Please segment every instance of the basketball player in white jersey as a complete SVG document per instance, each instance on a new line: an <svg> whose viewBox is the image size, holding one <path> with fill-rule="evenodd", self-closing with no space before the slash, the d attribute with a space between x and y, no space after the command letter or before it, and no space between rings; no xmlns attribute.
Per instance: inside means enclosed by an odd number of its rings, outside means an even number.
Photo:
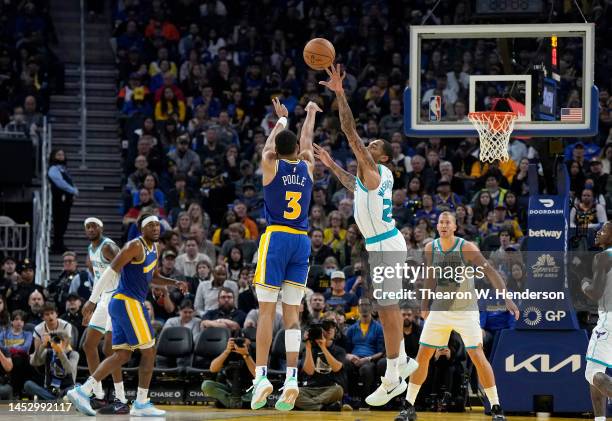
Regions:
<svg viewBox="0 0 612 421"><path fill-rule="evenodd" d="M598 302L598 309L599 317L598 322L592 333L586 356L587 363L585 373L586 379L590 385L591 397L596 421L606 421L607 399L612 397L612 378L606 374L606 370L612 368L612 238L612 222L605 223L596 235L595 244L605 250L595 256L593 263L594 280L590 283L587 279L582 285L583 292L591 299Z"/></svg>
<svg viewBox="0 0 612 421"><path fill-rule="evenodd" d="M433 300L423 295L421 302L421 315L426 319L419 342L420 346L416 359L420 366L411 376L404 407L395 421L416 421L416 412L413 406L420 388L426 378L430 359L438 348L447 347L450 334L453 330L459 334L474 365L491 406L492 421L504 421L505 417L500 405L493 370L482 349L482 332L479 321L479 313L473 277L474 273L484 274L497 291L505 290L506 286L500 274L487 262L476 245L454 235L456 228L455 216L449 212L443 212L439 217L437 227L439 238L427 244L424 249L426 268L432 269L441 268L439 272L427 269L424 287L424 292L448 293L461 292L465 298L453 298L446 300ZM518 319L520 312L512 300L506 299L506 308ZM465 271L468 266L472 266L473 271ZM450 276L441 276L442 273L450 273Z"/></svg>
<svg viewBox="0 0 612 421"><path fill-rule="evenodd" d="M83 344L83 349L85 353L90 374L94 373L100 363L98 351L98 345L101 339L104 338L104 353L107 357L112 355L112 328L111 319L108 312L108 306L110 298L117 285L114 285L106 291L101 291L96 286L100 277L120 250L111 238L103 236L103 224L101 220L92 216L84 221L85 233L91 242L88 248L88 266L94 277L94 288L89 299L83 307L83 325L87 327L85 340ZM99 410L103 414L129 414L123 383L121 370L117 369L112 374L115 391L115 401L106 407L105 394L101 382L97 383L94 389L94 394L91 400L91 405L94 410Z"/></svg>
<svg viewBox="0 0 612 421"><path fill-rule="evenodd" d="M329 81L320 83L336 93L342 129L358 162L357 178L338 166L324 149L315 145L315 156L335 174L347 189L354 192L354 216L357 224L365 239L370 269L404 264L407 257L407 250L405 240L397 228L392 217L392 202L393 176L385 164L391 161L392 151L390 143L381 139L373 140L366 148L356 131L355 122L344 92L342 84L345 74L338 66L326 70L330 77ZM366 403L373 406L380 406L404 392L408 388L405 380L417 367L415 360L408 358L405 351L403 336L403 321L399 307L399 300L386 295L390 293L396 294L402 292L402 278L397 273L377 284L373 284L374 289L372 298L383 328L387 363L385 374L378 389L366 398Z"/></svg>

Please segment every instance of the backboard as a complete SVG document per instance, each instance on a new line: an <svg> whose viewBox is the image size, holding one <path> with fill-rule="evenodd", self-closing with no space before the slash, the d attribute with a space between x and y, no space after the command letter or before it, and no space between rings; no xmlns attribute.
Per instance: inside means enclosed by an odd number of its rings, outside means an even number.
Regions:
<svg viewBox="0 0 612 421"><path fill-rule="evenodd" d="M538 137L572 137L591 136L597 134L599 98L594 82L594 24L513 24L504 25L411 26L410 35L410 86L404 91L404 127L407 135L418 137L477 137L477 133L467 117L468 112L481 111L515 111L519 116L514 127L513 136Z"/></svg>

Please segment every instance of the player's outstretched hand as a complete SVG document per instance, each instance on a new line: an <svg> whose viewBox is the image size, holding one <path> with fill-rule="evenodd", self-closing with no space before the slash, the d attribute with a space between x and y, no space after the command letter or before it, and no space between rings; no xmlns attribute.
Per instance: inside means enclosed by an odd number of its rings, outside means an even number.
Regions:
<svg viewBox="0 0 612 421"><path fill-rule="evenodd" d="M273 107L274 105L275 112L278 118L284 117L288 117L288 111L285 105L281 104L280 100L276 97L272 99Z"/></svg>
<svg viewBox="0 0 612 421"><path fill-rule="evenodd" d="M343 93L343 81L346 76L346 72L341 70L341 65L337 63L335 68L332 64L329 69L324 69L330 78L328 81L321 81L318 83L337 93Z"/></svg>
<svg viewBox="0 0 612 421"><path fill-rule="evenodd" d="M510 299L506 300L506 307L509 312L512 313L515 319L518 320L520 316L520 312L518 308L514 302Z"/></svg>
<svg viewBox="0 0 612 421"><path fill-rule="evenodd" d="M315 112L322 112L322 110L318 105L317 103L313 101L309 101L307 105L305 106L305 110L308 112L314 111Z"/></svg>
<svg viewBox="0 0 612 421"><path fill-rule="evenodd" d="M90 320L94 310L96 306L97 305L89 301L87 301L83 307L81 311L81 312L83 316L82 325L84 326L88 326Z"/></svg>
<svg viewBox="0 0 612 421"><path fill-rule="evenodd" d="M313 143L314 153L315 158L317 159L327 167L330 168L333 166L334 162L333 160L327 151L322 147L317 144Z"/></svg>

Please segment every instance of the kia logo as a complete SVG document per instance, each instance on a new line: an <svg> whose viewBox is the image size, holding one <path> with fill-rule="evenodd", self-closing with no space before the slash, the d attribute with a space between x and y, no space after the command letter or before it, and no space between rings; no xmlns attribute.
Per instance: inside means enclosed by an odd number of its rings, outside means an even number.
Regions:
<svg viewBox="0 0 612 421"><path fill-rule="evenodd" d="M553 206L554 206L554 200L552 199L538 199L539 201L544 207L549 208Z"/></svg>

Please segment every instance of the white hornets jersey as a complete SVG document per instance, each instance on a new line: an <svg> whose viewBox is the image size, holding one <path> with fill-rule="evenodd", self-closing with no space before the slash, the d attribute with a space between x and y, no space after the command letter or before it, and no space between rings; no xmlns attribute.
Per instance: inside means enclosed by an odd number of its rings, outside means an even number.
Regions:
<svg viewBox="0 0 612 421"><path fill-rule="evenodd" d="M115 244L114 241L106 237L101 237L98 247L94 250L91 244L88 247L88 252L90 261L93 269L94 277L94 283L97 282L105 270L111 263L105 259L102 252L103 246L108 243ZM113 290L117 288L117 280L115 284L111 286L107 292Z"/></svg>
<svg viewBox="0 0 612 421"><path fill-rule="evenodd" d="M368 191L358 177L356 177L357 186L355 190L354 211L354 218L362 234L366 240L366 244L375 240L380 241L391 237L397 233L396 225L392 215L392 200L393 178L392 172L385 166L378 164L378 168L381 178L380 183L376 189Z"/></svg>
<svg viewBox="0 0 612 421"><path fill-rule="evenodd" d="M600 316L604 313L612 312L612 268L606 275L606 284L602 295L598 303L598 309ZM612 256L612 247L606 249L608 256Z"/></svg>

